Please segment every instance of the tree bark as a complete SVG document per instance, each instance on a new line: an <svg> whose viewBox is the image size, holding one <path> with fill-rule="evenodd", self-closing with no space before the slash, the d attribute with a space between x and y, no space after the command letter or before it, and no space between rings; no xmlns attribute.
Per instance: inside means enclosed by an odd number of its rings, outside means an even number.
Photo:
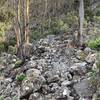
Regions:
<svg viewBox="0 0 100 100"><path fill-rule="evenodd" d="M19 12L18 8L19 10L18 4L18 0L14 0L14 8L15 12L14 23L15 25L14 26L16 38L17 46L17 48L19 48L21 41L20 30L19 21L20 21L19 16Z"/></svg>
<svg viewBox="0 0 100 100"><path fill-rule="evenodd" d="M25 0L25 6L24 4L25 8L24 14L25 18L25 20L24 18L25 22L25 42L28 43L29 43L30 39L29 36L30 38L29 31L29 4L30 0Z"/></svg>
<svg viewBox="0 0 100 100"><path fill-rule="evenodd" d="M82 33L83 35L83 30L84 18L84 0L80 0L79 5L79 31L78 36L80 44L81 46L83 43L83 38Z"/></svg>

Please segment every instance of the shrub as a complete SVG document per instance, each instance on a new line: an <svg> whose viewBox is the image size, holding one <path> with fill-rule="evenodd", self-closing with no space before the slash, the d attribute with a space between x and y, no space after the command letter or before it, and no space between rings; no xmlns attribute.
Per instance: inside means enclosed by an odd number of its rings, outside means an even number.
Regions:
<svg viewBox="0 0 100 100"><path fill-rule="evenodd" d="M4 47L4 45L1 41L0 46L0 53L5 50Z"/></svg>
<svg viewBox="0 0 100 100"><path fill-rule="evenodd" d="M0 96L0 100L4 100L4 97L2 96Z"/></svg>
<svg viewBox="0 0 100 100"><path fill-rule="evenodd" d="M16 76L16 80L19 82L21 82L26 78L25 74L21 73L21 74Z"/></svg>
<svg viewBox="0 0 100 100"><path fill-rule="evenodd" d="M100 50L100 37L98 38L97 38L94 40L90 40L88 44L89 47L93 49Z"/></svg>
<svg viewBox="0 0 100 100"><path fill-rule="evenodd" d="M12 100L18 100L18 97L13 97Z"/></svg>
<svg viewBox="0 0 100 100"><path fill-rule="evenodd" d="M72 27L78 25L78 18L75 13L76 12L71 12L67 14L66 18L64 18L64 22L67 23L68 27Z"/></svg>
<svg viewBox="0 0 100 100"><path fill-rule="evenodd" d="M16 48L12 46L9 46L8 48L8 52L12 54L16 54Z"/></svg>
<svg viewBox="0 0 100 100"><path fill-rule="evenodd" d="M15 36L14 38L10 38L10 40L8 42L9 45L14 46L15 46L16 42Z"/></svg>
<svg viewBox="0 0 100 100"><path fill-rule="evenodd" d="M22 60L18 60L17 62L16 60L15 67L16 68L17 68L21 66L22 62Z"/></svg>

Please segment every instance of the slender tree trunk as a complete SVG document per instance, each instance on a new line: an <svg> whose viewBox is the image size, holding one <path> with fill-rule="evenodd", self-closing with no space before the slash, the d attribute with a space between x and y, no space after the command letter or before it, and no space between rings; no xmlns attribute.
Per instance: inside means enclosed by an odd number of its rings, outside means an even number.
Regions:
<svg viewBox="0 0 100 100"><path fill-rule="evenodd" d="M79 31L78 35L79 33L78 37L80 41L79 40L81 46L83 43L83 39L82 35L83 33L83 29L84 17L84 0L80 0L79 7Z"/></svg>
<svg viewBox="0 0 100 100"><path fill-rule="evenodd" d="M24 13L25 19L25 42L28 43L29 43L30 39L29 36L30 38L29 29L29 4L30 0L25 0L25 9Z"/></svg>
<svg viewBox="0 0 100 100"><path fill-rule="evenodd" d="M16 37L17 44L17 48L19 48L21 41L20 30L19 21L20 21L19 16L19 12L18 8L19 10L18 4L18 0L14 0L14 6L15 14L14 21L15 25L14 26Z"/></svg>
<svg viewBox="0 0 100 100"><path fill-rule="evenodd" d="M29 29L29 2L31 1L27 0L14 0L14 4L15 14L14 22L15 22L14 28L15 26L15 31L17 43L17 56L23 60L24 62L25 60L25 59L30 57L31 45L29 42L29 36L30 38Z"/></svg>

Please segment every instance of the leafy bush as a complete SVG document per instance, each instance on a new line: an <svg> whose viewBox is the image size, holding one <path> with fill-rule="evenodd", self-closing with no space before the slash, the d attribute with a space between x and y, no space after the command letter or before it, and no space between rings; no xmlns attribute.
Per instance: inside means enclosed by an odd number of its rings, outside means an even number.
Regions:
<svg viewBox="0 0 100 100"><path fill-rule="evenodd" d="M10 22L0 22L0 42L4 40L5 36L5 30L6 32L9 28L10 30L11 24L10 26Z"/></svg>
<svg viewBox="0 0 100 100"><path fill-rule="evenodd" d="M16 48L12 46L9 46L8 48L8 52L12 54L16 54Z"/></svg>
<svg viewBox="0 0 100 100"><path fill-rule="evenodd" d="M99 24L100 22L100 16L94 16L94 21Z"/></svg>
<svg viewBox="0 0 100 100"><path fill-rule="evenodd" d="M5 50L4 47L4 45L1 41L0 46L0 53Z"/></svg>
<svg viewBox="0 0 100 100"><path fill-rule="evenodd" d="M4 100L4 97L2 96L0 96L0 100Z"/></svg>
<svg viewBox="0 0 100 100"><path fill-rule="evenodd" d="M90 40L88 44L89 47L93 49L100 50L100 37L98 38L97 38L94 40Z"/></svg>
<svg viewBox="0 0 100 100"><path fill-rule="evenodd" d="M22 62L22 60L18 60L15 64L15 68L17 68L21 66Z"/></svg>
<svg viewBox="0 0 100 100"><path fill-rule="evenodd" d="M60 33L67 32L68 28L67 22L66 24L62 19L58 19L60 20L55 21L55 22L54 24L52 21L51 30L54 34Z"/></svg>
<svg viewBox="0 0 100 100"><path fill-rule="evenodd" d="M40 29L36 29L36 30L32 32L32 38L36 39L39 38L43 37L49 34L55 34L64 33L68 32L70 27L72 26L72 27L77 24L78 20L77 22L77 18L74 14L70 13L72 14L69 13L68 15L63 17L64 18L56 19L58 18L53 18L51 22L50 23L50 27L48 21L48 20L43 21L45 22L41 22L44 24L41 25L43 29L44 30Z"/></svg>
<svg viewBox="0 0 100 100"><path fill-rule="evenodd" d="M21 74L16 76L16 80L19 82L21 82L26 78L25 74L21 73Z"/></svg>
<svg viewBox="0 0 100 100"><path fill-rule="evenodd" d="M100 18L100 6L96 8L95 11L96 16L99 16Z"/></svg>
<svg viewBox="0 0 100 100"><path fill-rule="evenodd" d="M16 42L15 36L14 38L10 38L10 39L8 42L9 47L11 44L11 46L15 46Z"/></svg>
<svg viewBox="0 0 100 100"><path fill-rule="evenodd" d="M76 25L78 25L78 18L75 13L76 12L70 12L70 14L69 12L65 18L64 17L64 22L67 23L68 27L72 27Z"/></svg>
<svg viewBox="0 0 100 100"><path fill-rule="evenodd" d="M18 97L13 97L12 100L18 100Z"/></svg>

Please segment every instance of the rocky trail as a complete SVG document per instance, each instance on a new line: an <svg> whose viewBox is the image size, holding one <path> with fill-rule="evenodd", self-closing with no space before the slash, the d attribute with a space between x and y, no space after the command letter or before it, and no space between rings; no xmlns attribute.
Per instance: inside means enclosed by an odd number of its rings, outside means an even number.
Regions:
<svg viewBox="0 0 100 100"><path fill-rule="evenodd" d="M95 51L92 50L88 47L84 48L84 50L73 48L68 47L68 44L71 40L69 36L58 35L58 36L53 35L49 35L45 38L41 39L37 41L33 41L33 54L30 59L29 61L22 65L16 66L16 63L21 61L14 55L8 54L3 52L0 58L0 96L4 98L4 100L95 100L94 97L95 91L96 93L95 87L91 87L89 79L90 79L90 70L94 68L96 58ZM18 76L20 76L19 80L21 80L21 75L25 76L25 77L22 81L18 81Z"/></svg>

